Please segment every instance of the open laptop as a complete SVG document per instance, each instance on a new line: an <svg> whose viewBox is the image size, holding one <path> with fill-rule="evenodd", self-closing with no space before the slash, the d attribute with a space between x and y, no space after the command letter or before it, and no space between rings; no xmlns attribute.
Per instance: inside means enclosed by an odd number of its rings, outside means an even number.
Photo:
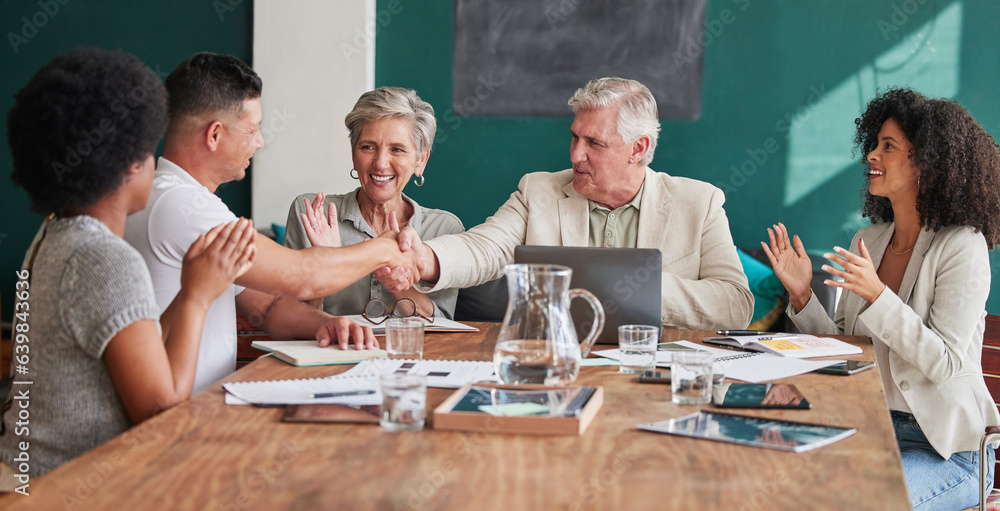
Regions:
<svg viewBox="0 0 1000 511"><path fill-rule="evenodd" d="M571 267L573 272L570 288L586 289L595 295L605 309L605 325L596 342L604 344L618 344L617 327L626 324L639 324L660 326L662 255L658 249L582 247L538 246L515 246L514 263L556 264ZM587 334L593 322L593 313L590 305L581 300L572 300L571 312L579 335Z"/></svg>

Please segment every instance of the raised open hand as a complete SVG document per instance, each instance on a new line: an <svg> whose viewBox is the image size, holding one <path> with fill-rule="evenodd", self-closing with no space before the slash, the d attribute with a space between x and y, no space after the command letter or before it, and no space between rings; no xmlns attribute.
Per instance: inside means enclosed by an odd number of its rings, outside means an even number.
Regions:
<svg viewBox="0 0 1000 511"><path fill-rule="evenodd" d="M306 235L313 246L320 247L340 247L342 244L339 230L337 213L335 205L331 202L328 207L328 214L324 214L323 205L325 198L325 194L319 192L311 203L307 198L303 198L306 208L306 212L300 215Z"/></svg>
<svg viewBox="0 0 1000 511"><path fill-rule="evenodd" d="M789 293L790 300L796 311L800 311L806 304L811 296L810 282L812 278L812 264L798 235L790 239L786 227L780 222L768 230L769 243L760 242L776 275Z"/></svg>

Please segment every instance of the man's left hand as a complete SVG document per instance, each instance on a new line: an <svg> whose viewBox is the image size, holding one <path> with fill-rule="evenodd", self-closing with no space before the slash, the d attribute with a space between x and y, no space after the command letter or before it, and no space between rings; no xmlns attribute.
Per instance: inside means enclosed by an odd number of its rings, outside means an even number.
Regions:
<svg viewBox="0 0 1000 511"><path fill-rule="evenodd" d="M324 323L316 333L316 337L321 347L325 347L336 341L342 350L350 349L350 345L353 340L357 350L370 349L378 349L379 345L370 327L361 325L345 317L334 317Z"/></svg>

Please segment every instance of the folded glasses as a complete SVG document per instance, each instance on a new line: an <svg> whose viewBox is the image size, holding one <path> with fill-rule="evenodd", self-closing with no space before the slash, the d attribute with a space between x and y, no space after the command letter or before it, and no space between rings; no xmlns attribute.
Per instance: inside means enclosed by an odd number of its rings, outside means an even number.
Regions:
<svg viewBox="0 0 1000 511"><path fill-rule="evenodd" d="M362 314L363 317L372 324L378 325L386 321L392 317L419 317L430 323L434 321L433 317L427 317L419 314L414 301L408 298L401 298L389 309L386 304L379 299L372 299L368 301Z"/></svg>

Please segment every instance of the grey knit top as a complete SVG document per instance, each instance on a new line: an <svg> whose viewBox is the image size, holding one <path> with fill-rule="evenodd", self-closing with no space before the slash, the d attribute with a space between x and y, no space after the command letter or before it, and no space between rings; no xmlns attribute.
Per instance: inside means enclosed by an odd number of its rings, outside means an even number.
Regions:
<svg viewBox="0 0 1000 511"><path fill-rule="evenodd" d="M123 328L141 319L158 320L158 311L148 270L139 253L97 219L87 216L48 221L30 276L27 342L29 348L25 374L21 374L15 350L13 395L17 397L27 393L28 399L14 399L13 405L3 416L5 431L0 437L0 459L18 473L26 467L30 476L38 476L95 447L130 428L132 424L119 398L102 356L110 340ZM14 462L21 452L21 442L28 442L28 463Z"/></svg>

